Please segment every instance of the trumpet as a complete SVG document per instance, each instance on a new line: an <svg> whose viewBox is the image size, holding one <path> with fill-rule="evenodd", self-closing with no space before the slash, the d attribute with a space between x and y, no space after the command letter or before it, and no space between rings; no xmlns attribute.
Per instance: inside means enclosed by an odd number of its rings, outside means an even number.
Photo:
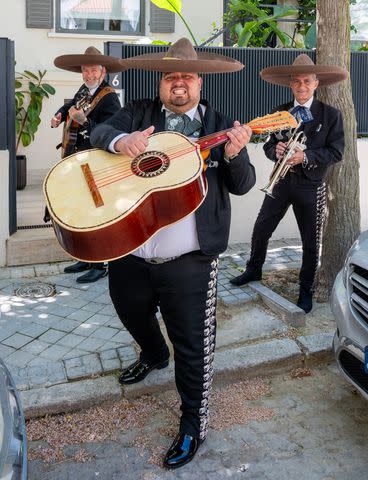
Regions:
<svg viewBox="0 0 368 480"><path fill-rule="evenodd" d="M265 187L260 189L262 191L273 198L273 190L275 186L281 179L285 177L291 166L290 164L287 164L288 160L292 157L296 148L303 150L306 148L305 141L306 143L307 138L302 131L297 132L300 125L300 123L295 129L292 136L290 138L287 143L285 151L283 156L276 162L274 167L270 176L269 183Z"/></svg>

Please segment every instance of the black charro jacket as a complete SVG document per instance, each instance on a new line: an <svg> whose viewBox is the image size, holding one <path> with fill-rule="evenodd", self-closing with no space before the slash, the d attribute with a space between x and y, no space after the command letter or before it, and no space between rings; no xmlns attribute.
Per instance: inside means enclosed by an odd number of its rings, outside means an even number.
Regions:
<svg viewBox="0 0 368 480"><path fill-rule="evenodd" d="M92 148L89 137L92 129L97 124L106 120L118 111L121 107L119 99L115 91L107 94L101 99L88 116L88 125L84 126L80 125L78 128L77 141L75 147L76 152ZM81 95L86 88L84 84L83 84L76 93L72 100L64 104L55 114L61 113L62 115L61 122L65 121L67 117L69 109L80 99ZM90 101L92 101L103 88L108 85L104 80L97 89L93 96L91 97Z"/></svg>
<svg viewBox="0 0 368 480"><path fill-rule="evenodd" d="M344 131L342 115L339 110L318 100L314 99L310 110L313 116L313 120L301 127L307 137L305 150L308 160L308 168L303 168L301 164L293 168L302 180L318 184L322 182L327 172L329 166L342 160L345 145L344 138ZM265 143L264 150L267 157L272 160L276 161L276 144L280 141L286 141L289 139L285 136L280 140L274 133L268 142ZM274 111L289 110L293 108L294 102L289 103L278 106Z"/></svg>
<svg viewBox="0 0 368 480"><path fill-rule="evenodd" d="M245 147L238 155L228 163L224 160L224 147L223 145L212 150L206 173L208 185L208 192L205 200L195 213L199 244L202 252L207 255L217 255L225 250L228 243L231 215L230 199L229 194L242 195L248 192L255 185L255 170L249 159L247 152ZM138 130L143 131L151 125L155 125L155 133L165 131L165 113L162 109L162 103L157 97L155 100L145 99L134 101L129 103L112 117L102 124L96 126L91 133L91 144L95 147L107 150L110 143L116 136L123 132L131 133ZM223 130L233 126L233 121L228 117L216 111L205 101L201 99L201 104L206 106L201 136Z"/></svg>

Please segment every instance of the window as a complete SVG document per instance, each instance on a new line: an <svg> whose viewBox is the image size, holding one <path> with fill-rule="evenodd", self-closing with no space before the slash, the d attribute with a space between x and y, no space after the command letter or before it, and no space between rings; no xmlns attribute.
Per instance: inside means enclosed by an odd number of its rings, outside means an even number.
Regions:
<svg viewBox="0 0 368 480"><path fill-rule="evenodd" d="M133 35L144 35L144 23L145 19L144 12L144 0L56 0L56 32L75 33L110 34Z"/></svg>

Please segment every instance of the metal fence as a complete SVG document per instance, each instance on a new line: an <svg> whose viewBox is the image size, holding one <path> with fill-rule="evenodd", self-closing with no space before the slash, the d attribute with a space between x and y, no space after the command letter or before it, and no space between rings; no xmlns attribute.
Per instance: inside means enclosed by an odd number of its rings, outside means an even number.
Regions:
<svg viewBox="0 0 368 480"><path fill-rule="evenodd" d="M315 61L315 52L309 50L283 49L241 48L223 47L204 47L199 50L214 53L219 53L236 59L245 64L246 68L239 72L228 74L205 75L203 89L203 97L207 99L215 109L226 113L232 118L247 121L270 112L274 107L290 100L290 90L284 87L273 85L263 81L259 75L260 70L266 67L276 65L291 64L299 53L308 53ZM150 72L138 70L130 70L110 75L109 81L112 86L123 91L123 102L141 98L152 98L158 94L158 82L161 75L157 72ZM353 96L356 112L359 134L368 134L368 103L366 99L368 88L368 52L351 52L351 73ZM122 58L165 50L167 46L151 45L131 45L118 42L108 42L104 45L106 54Z"/></svg>
<svg viewBox="0 0 368 480"><path fill-rule="evenodd" d="M8 150L10 162L9 173L9 230L12 235L16 230L16 169L15 146L15 102L14 89L15 85L14 64L14 42L6 38L0 38L0 84L2 87L0 90L0 119L1 123L0 132L0 150Z"/></svg>

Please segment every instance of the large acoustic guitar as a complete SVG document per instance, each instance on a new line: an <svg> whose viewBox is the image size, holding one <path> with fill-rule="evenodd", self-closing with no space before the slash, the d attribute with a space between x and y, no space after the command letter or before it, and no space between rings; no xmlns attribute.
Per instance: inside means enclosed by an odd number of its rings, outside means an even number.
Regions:
<svg viewBox="0 0 368 480"><path fill-rule="evenodd" d="M208 156L211 149L228 141L227 133L230 129L199 138L195 144L179 132L164 132L151 135L145 152L134 158L110 153L97 149L88 150L76 153L62 160L51 169L44 182L44 192L56 235L61 245L69 254L78 259L89 262L98 262L120 258L130 253L143 244L159 230L182 219L196 210L204 200L207 192L204 159ZM254 120L248 123L254 133L262 134L296 127L297 124L293 116L287 112L278 112Z"/></svg>

